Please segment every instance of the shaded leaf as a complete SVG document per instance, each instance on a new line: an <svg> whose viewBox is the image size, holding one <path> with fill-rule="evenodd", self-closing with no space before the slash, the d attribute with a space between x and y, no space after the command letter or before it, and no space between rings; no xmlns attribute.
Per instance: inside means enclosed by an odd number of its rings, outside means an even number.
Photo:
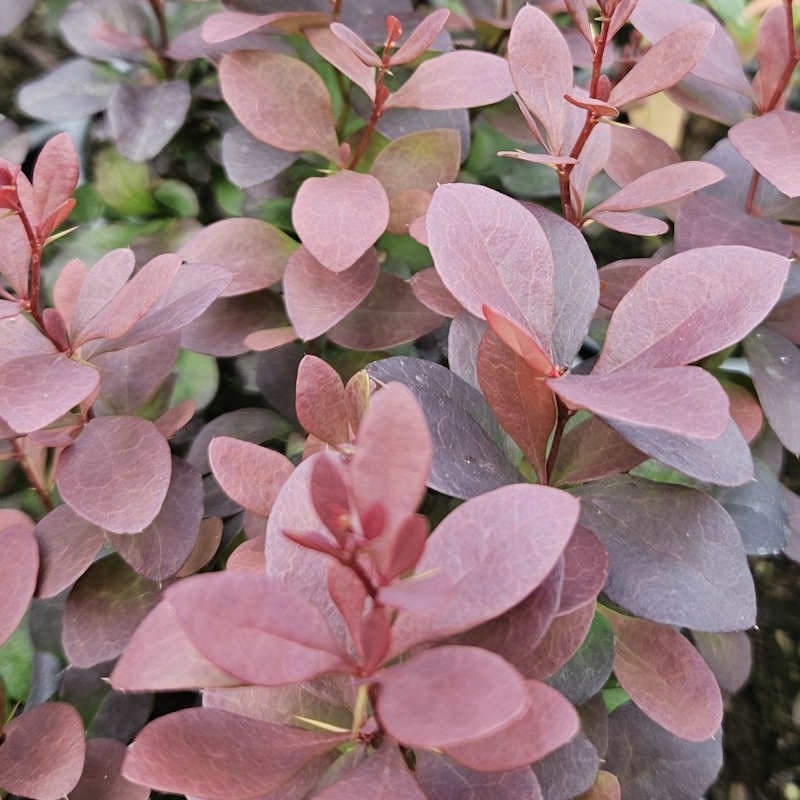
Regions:
<svg viewBox="0 0 800 800"><path fill-rule="evenodd" d="M752 647L747 633L740 631L722 633L693 632L693 638L697 649L713 672L716 679L722 689L734 693L740 690L748 680L752 665Z"/></svg>
<svg viewBox="0 0 800 800"><path fill-rule="evenodd" d="M547 800L569 800L592 787L598 772L599 760L597 751L585 734L579 732L570 742L535 764L532 769L541 788L542 796Z"/></svg>
<svg viewBox="0 0 800 800"><path fill-rule="evenodd" d="M296 160L296 155L262 142L238 124L227 130L223 136L221 145L223 166L230 181L241 188L249 188L274 178Z"/></svg>
<svg viewBox="0 0 800 800"><path fill-rule="evenodd" d="M127 749L122 742L106 738L92 738L87 743L85 764L79 783L70 793L70 800L146 800L149 796L149 787L132 784L121 776L121 768Z"/></svg>

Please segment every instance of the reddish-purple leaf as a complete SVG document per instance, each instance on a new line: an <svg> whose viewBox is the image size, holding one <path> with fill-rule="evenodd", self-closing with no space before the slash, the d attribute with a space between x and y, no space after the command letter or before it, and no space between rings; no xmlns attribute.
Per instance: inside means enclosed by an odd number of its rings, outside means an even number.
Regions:
<svg viewBox="0 0 800 800"><path fill-rule="evenodd" d="M70 663L79 667L88 667L114 658L122 652L139 624L158 602L160 594L159 585L138 575L117 556L111 555L93 564L77 582L68 596L64 611L62 637L63 646Z"/></svg>
<svg viewBox="0 0 800 800"><path fill-rule="evenodd" d="M198 571L209 563L214 556L220 544L223 532L222 520L218 517L203 519L193 548L177 573L177 577L186 577ZM260 550L263 558L263 541ZM230 566L230 556L226 566Z"/></svg>
<svg viewBox="0 0 800 800"><path fill-rule="evenodd" d="M67 355L58 352L52 354L24 357L6 361L2 366L3 380L0 384L0 414L13 429L20 433L28 433L47 426L91 395L99 384L100 375L93 367L71 360Z"/></svg>
<svg viewBox="0 0 800 800"><path fill-rule="evenodd" d="M306 179L297 193L292 210L292 221L302 242L311 254L326 268L340 273L355 263L385 230L389 217L389 204L386 192L378 180L370 175L343 170L325 177Z"/></svg>
<svg viewBox="0 0 800 800"><path fill-rule="evenodd" d="M446 748L445 753L455 761L474 770L493 772L512 770L537 761L568 742L579 731L579 718L574 708L562 695L545 684L534 681L526 681L531 708L523 717L492 736L484 738L478 741Z"/></svg>
<svg viewBox="0 0 800 800"><path fill-rule="evenodd" d="M680 163L681 159L678 153L662 139L650 132L643 129L626 126L612 126L611 131L611 154L604 170L621 188L647 173L674 164Z"/></svg>
<svg viewBox="0 0 800 800"><path fill-rule="evenodd" d="M204 22L202 32L203 40L209 43L216 44L240 37L264 27L272 25L286 33L298 33L302 27L327 24L329 20L328 15L314 12L280 12L269 14L254 14L235 11L228 11L210 15Z"/></svg>
<svg viewBox="0 0 800 800"><path fill-rule="evenodd" d="M9 285L19 297L27 295L31 250L27 235L18 215L10 215L0 219L0 275L7 280Z"/></svg>
<svg viewBox="0 0 800 800"><path fill-rule="evenodd" d="M297 417L304 429L322 441L334 445L349 441L350 436L345 398L345 387L339 375L329 364L315 356L307 355L301 361L297 371L296 404Z"/></svg>
<svg viewBox="0 0 800 800"><path fill-rule="evenodd" d="M800 150L797 145L800 134L800 113L777 110L756 118L741 122L731 128L728 134L729 140L746 161L758 172L789 197L797 197L800 193Z"/></svg>
<svg viewBox="0 0 800 800"><path fill-rule="evenodd" d="M333 748L346 739L345 735L324 734L260 721L216 709L191 708L163 716L148 725L135 740L123 765L123 776L129 780L167 792L198 795L209 800L247 800L273 792L286 782L310 760Z"/></svg>
<svg viewBox="0 0 800 800"><path fill-rule="evenodd" d="M747 681L751 671L753 658L750 640L746 632L742 631L715 633L692 632L696 647L712 671L721 688L732 693L739 691Z"/></svg>
<svg viewBox="0 0 800 800"><path fill-rule="evenodd" d="M239 51L223 57L219 71L223 96L235 115L248 131L258 139L281 149L292 151L312 150L335 162L339 160L339 147L334 126L330 96L322 80L314 70L302 61L282 54L263 51Z"/></svg>
<svg viewBox="0 0 800 800"><path fill-rule="evenodd" d="M751 248L734 246L720 246L698 249L672 256L648 270L619 304L610 322L604 348L595 367L596 372L610 372L624 365L628 370L686 364L723 349L741 339L764 318L777 301L788 273L788 261L780 256ZM642 330L649 331L646 339L641 336Z"/></svg>
<svg viewBox="0 0 800 800"><path fill-rule="evenodd" d="M383 350L413 341L439 327L446 319L423 305L416 297L409 283L390 273L380 273L374 287L363 302L328 332L329 338L337 344L348 349L370 351Z"/></svg>
<svg viewBox="0 0 800 800"><path fill-rule="evenodd" d="M379 689L376 712L384 729L402 743L413 746L442 748L476 741L495 734L523 717L531 706L525 682L518 672L499 656L479 648L454 646L444 646L425 651L394 667L385 670L378 674Z"/></svg>
<svg viewBox="0 0 800 800"><path fill-rule="evenodd" d="M552 153L562 153L565 106L564 95L570 92L573 86L573 68L571 52L560 31L545 12L533 6L523 6L513 22L508 45L508 61L516 90L525 104L541 124L547 136L548 149Z"/></svg>
<svg viewBox="0 0 800 800"><path fill-rule="evenodd" d="M121 776L122 763L127 752L126 745L116 739L100 738L93 738L88 740L86 747L86 758L82 775L78 784L69 794L70 800L146 800L150 796L148 787L131 783Z"/></svg>
<svg viewBox="0 0 800 800"><path fill-rule="evenodd" d="M679 737L692 741L703 741L715 733L722 722L722 698L714 676L700 655L680 633L671 627L622 615L604 608L604 614L614 629L615 645L614 671L622 686L637 705L652 719Z"/></svg>
<svg viewBox="0 0 800 800"><path fill-rule="evenodd" d="M740 535L731 518L717 502L704 493L682 486L657 483L627 476L619 476L572 490L581 497L581 524L597 535L609 553L609 573L604 592L614 602L634 613L659 622L712 631L741 630L751 626L755 619L755 598L753 585Z"/></svg>
<svg viewBox="0 0 800 800"><path fill-rule="evenodd" d="M416 764L415 774L428 800L521 800L542 800L543 796L535 775L528 767L508 772L492 773L477 772L458 765L446 758L427 750L419 750L415 752Z"/></svg>
<svg viewBox="0 0 800 800"><path fill-rule="evenodd" d="M19 522L0 529L0 546L4 555L4 567L0 581L0 595L4 598L0 609L0 643L5 642L17 627L25 614L36 587L36 581L39 562L37 543L29 524ZM4 786L2 771L0 767L0 785ZM3 753L0 749L0 760Z"/></svg>
<svg viewBox="0 0 800 800"><path fill-rule="evenodd" d="M393 628L395 653L421 642L461 632L497 616L520 602L542 583L557 562L572 533L579 511L577 501L566 493L547 487L518 484L501 488L471 499L449 514L428 540L424 554L417 566L418 575L433 569L448 576L453 584L452 601L446 613L433 618L422 618L400 613Z"/></svg>
<svg viewBox="0 0 800 800"><path fill-rule="evenodd" d="M608 99L609 103L620 108L642 98L671 87L677 83L699 63L705 51L715 34L716 29L713 23L703 20L685 25L669 33L652 46L619 83L614 86Z"/></svg>
<svg viewBox="0 0 800 800"><path fill-rule="evenodd" d="M766 417L778 437L787 449L796 454L800 451L800 411L797 400L800 383L800 354L797 347L782 335L762 326L745 340L744 347L752 373L753 382Z"/></svg>
<svg viewBox="0 0 800 800"><path fill-rule="evenodd" d="M546 482L547 445L556 421L556 406L554 394L537 371L526 361L506 346L492 330L485 333L478 351L477 370L481 389L501 425L520 447L541 481Z"/></svg>
<svg viewBox="0 0 800 800"><path fill-rule="evenodd" d="M74 444L62 453L56 476L56 483L62 497L80 516L112 532L127 533L143 530L153 521L161 508L169 487L171 471L170 446L152 422L132 417L99 417L90 420Z"/></svg>
<svg viewBox="0 0 800 800"><path fill-rule="evenodd" d="M386 104L386 108L415 108L436 110L461 109L492 104L501 101L513 93L514 87L507 62L504 58L485 52L464 50L444 54L424 62L415 71L409 80L397 91L392 94Z"/></svg>
<svg viewBox="0 0 800 800"><path fill-rule="evenodd" d="M794 43L789 37L789 30L787 29L786 10L784 6L773 6L764 14L759 25L757 42L758 50L757 54L759 69L753 79L753 90L759 110L764 112L776 107L781 109L785 102L782 96L787 88L784 84L784 73L787 69L792 70L790 60L794 51Z"/></svg>
<svg viewBox="0 0 800 800"><path fill-rule="evenodd" d="M596 215L591 211L589 215L596 222L612 230L633 235L655 236L668 232L668 225L661 220L642 214L631 212L598 211Z"/></svg>
<svg viewBox="0 0 800 800"><path fill-rule="evenodd" d="M267 517L279 491L294 469L290 461L281 453L249 442L223 436L214 438L209 445L208 454L211 469L221 486L228 496L244 508Z"/></svg>
<svg viewBox="0 0 800 800"><path fill-rule="evenodd" d="M151 524L141 532L134 534L110 534L110 540L116 550L136 572L154 581L162 581L176 574L191 553L197 539L203 514L203 488L201 476L195 468L183 460L173 457L170 485L160 511Z"/></svg>
<svg viewBox="0 0 800 800"><path fill-rule="evenodd" d="M232 273L233 279L220 296L226 297L248 293L271 286L281 280L289 257L296 248L296 242L278 229L259 220L250 218L234 218L220 221L206 227L194 234L177 252L185 260L196 264L195 269L202 270L204 264L214 264L222 267Z"/></svg>
<svg viewBox="0 0 800 800"><path fill-rule="evenodd" d="M687 161L669 165L647 172L636 178L610 197L595 206L588 215L593 216L595 212L623 212L661 205L681 198L706 186L720 181L725 177L723 172L713 165L698 161Z"/></svg>
<svg viewBox="0 0 800 800"><path fill-rule="evenodd" d="M153 158L163 149L183 125L191 102L191 90L186 80L175 80L153 85L120 84L111 96L107 111L107 117L111 135L120 153L128 159L137 162L143 162Z"/></svg>
<svg viewBox="0 0 800 800"><path fill-rule="evenodd" d="M391 57L389 61L390 66L409 63L425 53L440 34L448 20L450 12L446 9L437 9L423 19L411 33L406 40Z"/></svg>
<svg viewBox="0 0 800 800"><path fill-rule="evenodd" d="M297 334L305 340L310 340L326 332L350 313L370 294L378 278L379 270L376 250L371 248L350 266L341 271L332 271L319 262L305 246L301 246L289 258L284 279L284 298L287 313Z"/></svg>
<svg viewBox="0 0 800 800"><path fill-rule="evenodd" d="M104 541L104 530L78 516L68 505L60 505L44 517L36 526L35 533L39 551L40 564L37 595L44 598L53 597L69 586L83 574L90 565Z"/></svg>
<svg viewBox="0 0 800 800"><path fill-rule="evenodd" d="M373 502L383 502L387 512L387 527L391 529L405 516L415 511L424 496L431 463L432 445L425 417L411 392L402 384L390 383L371 398L369 408L359 427L356 450L350 464L353 499L362 518Z"/></svg>
<svg viewBox="0 0 800 800"><path fill-rule="evenodd" d="M564 574L558 614L570 613L596 597L603 588L607 579L609 566L609 557L603 545L591 531L578 524L564 552Z"/></svg>
<svg viewBox="0 0 800 800"><path fill-rule="evenodd" d="M343 655L337 642L319 610L298 591L271 577L234 572L223 572L190 577L171 587L165 596L174 609L181 625L197 649L215 664L246 682L264 685L278 685L309 680L319 675L344 669Z"/></svg>
<svg viewBox="0 0 800 800"><path fill-rule="evenodd" d="M315 796L319 800L351 800L355 798L368 797L372 800L426 800L426 796L410 771L398 746L390 741L385 741L371 757L361 762L355 769L346 773L344 777Z"/></svg>
<svg viewBox="0 0 800 800"><path fill-rule="evenodd" d="M296 340L298 336L295 330L290 326L282 326L265 330L258 330L248 334L244 339L244 344L247 349L258 351L267 351L279 348Z"/></svg>
<svg viewBox="0 0 800 800"><path fill-rule="evenodd" d="M651 800L655 797L692 798L703 796L715 779L722 764L722 737L718 734L700 743L687 741L673 735L647 717L632 703L627 703L614 711L609 718L609 745L603 766L617 776L624 800Z"/></svg>
<svg viewBox="0 0 800 800"><path fill-rule="evenodd" d="M497 312L488 305L484 305L482 311L491 330L514 354L524 361L540 379L546 376L552 376L558 374L549 356L544 352L534 336L523 329L518 325ZM489 333L488 331L484 335L485 339Z"/></svg>
<svg viewBox="0 0 800 800"><path fill-rule="evenodd" d="M381 59L357 33L345 25L334 21L330 26L330 31L346 45L363 63L372 67L380 67L382 63Z"/></svg>
<svg viewBox="0 0 800 800"><path fill-rule="evenodd" d="M428 233L435 266L447 288L469 313L482 318L484 304L534 334L545 353L550 355L553 324L554 279L552 255L543 231L536 218L515 200L479 185L452 184L439 187L435 193L427 214Z"/></svg>
<svg viewBox="0 0 800 800"><path fill-rule="evenodd" d="M10 722L4 729L5 740L0 747L0 785L7 791L36 800L61 800L68 795L77 784L84 766L86 748L82 721L76 710L68 703L46 703L30 709Z"/></svg>
<svg viewBox="0 0 800 800"><path fill-rule="evenodd" d="M412 290L417 298L426 306L437 313L447 317L455 318L463 309L461 305L453 296L445 286L435 269L431 267L422 270L413 276L410 283Z"/></svg>
<svg viewBox="0 0 800 800"><path fill-rule="evenodd" d="M65 201L70 198L78 183L79 171L78 157L71 137L66 133L61 133L49 140L42 149L35 164L32 181L34 206L33 211L36 222L40 227Z"/></svg>
<svg viewBox="0 0 800 800"><path fill-rule="evenodd" d="M181 626L174 610L168 602L161 601L145 618L136 630L122 654L110 678L112 686L118 691L162 691L192 689L217 686L231 686L240 684L242 680L222 670L202 655L192 643Z"/></svg>
<svg viewBox="0 0 800 800"><path fill-rule="evenodd" d="M374 100L376 87L374 66L369 66L338 36L333 33L330 27L305 27L303 33L316 51L339 71L349 78L357 85L362 88L370 100Z"/></svg>

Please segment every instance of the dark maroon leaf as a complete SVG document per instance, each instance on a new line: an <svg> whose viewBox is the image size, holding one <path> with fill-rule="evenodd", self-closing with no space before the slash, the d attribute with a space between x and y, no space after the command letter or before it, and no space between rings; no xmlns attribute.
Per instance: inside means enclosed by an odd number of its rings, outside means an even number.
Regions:
<svg viewBox="0 0 800 800"><path fill-rule="evenodd" d="M228 178L236 185L243 188L249 188L272 179L294 162L296 158L294 154L271 146L260 141L240 125L235 125L224 133L222 140L222 161Z"/></svg>
<svg viewBox="0 0 800 800"><path fill-rule="evenodd" d="M624 365L639 370L649 367L685 364L720 350L740 340L762 320L777 301L787 274L786 261L780 256L746 247L718 246L684 252L667 259L648 270L619 304L610 323L604 348L597 362L596 372L610 372ZM646 340L641 337L642 329L650 332Z"/></svg>
<svg viewBox="0 0 800 800"><path fill-rule="evenodd" d="M35 533L40 559L37 596L46 598L55 596L69 586L83 574L90 565L104 541L104 530L78 516L68 505L60 505L44 517L36 526Z"/></svg>
<svg viewBox="0 0 800 800"><path fill-rule="evenodd" d="M29 524L19 522L0 527L0 540L4 557L4 567L0 581L0 595L4 598L0 613L0 643L5 642L17 627L27 610L35 589L39 562L37 543ZM2 768L0 768L0 785L4 786Z"/></svg>
<svg viewBox="0 0 800 800"><path fill-rule="evenodd" d="M563 492L548 487L518 484L501 488L471 499L449 514L429 539L423 556L417 566L417 575L433 569L448 576L453 583L452 600L447 613L434 618L422 618L400 613L393 628L395 654L420 642L458 633L495 617L517 604L539 586L555 565L572 533L578 512L576 500ZM530 508L536 508L536 517L530 518ZM513 562L513 573L507 570Z"/></svg>
<svg viewBox="0 0 800 800"><path fill-rule="evenodd" d="M87 742L84 768L79 783L70 793L70 800L146 800L149 796L149 787L132 784L121 776L121 768L127 749L122 742L105 738L92 738Z"/></svg>
<svg viewBox="0 0 800 800"><path fill-rule="evenodd" d="M192 708L163 716L148 725L136 739L123 765L123 774L128 780L168 792L199 795L208 800L249 800L276 790L312 759L333 748L346 739L345 735L324 734L260 721L216 709Z"/></svg>
<svg viewBox="0 0 800 800"><path fill-rule="evenodd" d="M392 668L378 674L379 688L376 711L385 730L404 744L440 748L477 741L500 731L523 717L531 706L524 679L499 656L479 648L446 646L425 651ZM458 715L453 714L453 708L458 708Z"/></svg>
<svg viewBox="0 0 800 800"><path fill-rule="evenodd" d="M753 381L764 412L772 428L786 448L793 453L800 453L800 413L796 401L800 384L800 357L797 347L782 335L762 326L745 340L744 346L752 374Z"/></svg>
<svg viewBox="0 0 800 800"><path fill-rule="evenodd" d="M197 540L203 513L203 488L201 476L195 468L183 460L173 457L170 485L160 511L151 524L141 532L134 534L110 534L111 543L126 562L139 574L154 581L162 581L176 574L186 561Z"/></svg>
<svg viewBox="0 0 800 800"><path fill-rule="evenodd" d="M330 339L341 346L349 349L373 351L382 350L412 341L437 328L445 321L443 317L424 306L415 296L409 283L389 273L381 273L373 289L361 304L328 332Z"/></svg>
<svg viewBox="0 0 800 800"><path fill-rule="evenodd" d="M268 516L278 492L293 471L293 465L285 456L278 452L249 442L227 437L215 437L209 445L208 454L210 466L221 487L233 500L246 509L264 516Z"/></svg>
<svg viewBox="0 0 800 800"><path fill-rule="evenodd" d="M344 657L321 612L298 591L271 577L232 572L192 576L171 587L166 594L166 599L174 609L181 625L197 649L215 664L244 681L264 685L278 685L308 680L319 675L344 669Z"/></svg>
<svg viewBox="0 0 800 800"><path fill-rule="evenodd" d="M326 332L350 313L369 295L378 279L379 270L376 250L371 248L350 266L336 273L320 263L303 245L288 260L284 282L284 299L288 316L298 335L305 340L310 340Z"/></svg>
<svg viewBox="0 0 800 800"><path fill-rule="evenodd" d="M739 123L730 129L728 137L731 143L750 164L781 191L790 197L797 197L800 193L800 167L797 156L797 138L800 133L800 114L790 111L776 110L762 116Z"/></svg>
<svg viewBox="0 0 800 800"><path fill-rule="evenodd" d="M719 688L712 672L686 638L673 628L619 614L608 609L602 611L614 629L615 647L614 672L623 688L641 710L660 725L681 738L697 742L706 740L717 731L722 721L722 700Z"/></svg>
<svg viewBox="0 0 800 800"><path fill-rule="evenodd" d="M75 443L63 452L56 475L56 483L63 499L82 517L112 532L127 533L143 530L155 519L166 497L171 475L171 462L169 446L154 424L148 421L131 417L98 417L88 423Z"/></svg>
<svg viewBox="0 0 800 800"><path fill-rule="evenodd" d="M143 162L157 155L183 125L191 100L191 91L185 80L175 80L150 86L126 84L119 85L111 95L108 106L108 119L111 135L120 153L132 161Z"/></svg>
<svg viewBox="0 0 800 800"><path fill-rule="evenodd" d="M714 780L722 763L721 735L717 734L703 742L688 742L673 735L648 718L630 702L614 710L609 719L609 747L605 757L604 767L618 777L623 798L634 800L651 800L656 797L670 798L670 800L693 800L704 793Z"/></svg>
<svg viewBox="0 0 800 800"><path fill-rule="evenodd" d="M741 540L733 522L721 506L705 494L683 486L660 484L626 476L619 476L575 489L582 506L581 523L599 537L608 551L610 562L608 579L604 591L612 601L639 615L663 623L713 631L740 630L751 626L755 619L754 591Z"/></svg>
<svg viewBox="0 0 800 800"><path fill-rule="evenodd" d="M278 229L259 220L250 218L232 218L213 223L194 234L178 251L178 255L195 264L195 269L204 270L203 264L213 264L222 267L233 274L233 279L219 296L226 297L248 293L269 287L281 280L289 258L297 246L295 241Z"/></svg>
<svg viewBox="0 0 800 800"><path fill-rule="evenodd" d="M697 649L713 672L716 679L722 689L734 693L740 690L748 680L752 665L752 648L747 633L740 631L724 633L712 633L694 632L693 637Z"/></svg>
<svg viewBox="0 0 800 800"><path fill-rule="evenodd" d="M433 455L428 485L433 489L460 498L472 497L510 483L518 482L520 477L501 448L502 433L484 399L478 391L447 369L432 362L401 357L371 363L367 369L370 376L381 382L400 381L411 390L422 407L433 442Z"/></svg>
<svg viewBox="0 0 800 800"><path fill-rule="evenodd" d="M568 743L540 761L533 765L533 772L539 784L544 800L569 800L590 789L596 778L600 761L596 750L584 733L580 733Z"/></svg>
<svg viewBox="0 0 800 800"><path fill-rule="evenodd" d="M320 77L306 64L298 59L281 54L262 51L240 51L223 57L220 67L220 80L224 98L244 127L256 138L275 147L293 152L307 150L318 152L333 161L338 162L339 148L335 131L330 97Z"/></svg>
<svg viewBox="0 0 800 800"><path fill-rule="evenodd" d="M514 88L506 59L489 53L463 50L444 54L424 62L401 88L392 94L386 104L386 108L416 108L433 110L462 109L496 103L512 94Z"/></svg>
<svg viewBox="0 0 800 800"><path fill-rule="evenodd" d="M60 800L69 794L78 782L83 768L86 749L82 721L76 710L66 703L46 703L28 710L5 726L5 741L0 747L0 785L7 791L36 800Z"/></svg>
<svg viewBox="0 0 800 800"><path fill-rule="evenodd" d="M457 745L446 748L445 753L455 761L472 769L494 772L513 770L539 760L568 742L579 731L579 718L571 704L555 690L537 681L526 681L531 706L525 716L493 735L471 743Z"/></svg>
<svg viewBox="0 0 800 800"><path fill-rule="evenodd" d="M427 750L415 751L416 761L416 776L428 800L518 800L523 797L527 800L543 800L534 772L527 768L499 773L477 772L458 765L446 758Z"/></svg>

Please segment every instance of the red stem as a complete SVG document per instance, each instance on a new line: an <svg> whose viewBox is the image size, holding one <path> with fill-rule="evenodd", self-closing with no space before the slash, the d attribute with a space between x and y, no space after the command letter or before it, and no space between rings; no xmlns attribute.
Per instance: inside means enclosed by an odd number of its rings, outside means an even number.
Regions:
<svg viewBox="0 0 800 800"><path fill-rule="evenodd" d="M760 178L760 174L755 170L753 170L753 174L751 180L748 190L746 201L745 208L747 214L754 215L755 211L755 199Z"/></svg>
<svg viewBox="0 0 800 800"><path fill-rule="evenodd" d="M557 410L557 418L556 425L550 450L546 463L544 481L544 485L549 485L550 479L560 446L566 424L573 412L568 409L561 399L556 396Z"/></svg>
<svg viewBox="0 0 800 800"><path fill-rule="evenodd" d="M369 122L362 133L359 143L349 163L347 168L351 170L355 168L366 151L376 127L384 111L384 100L381 99L383 95L383 84L384 72L380 69L376 84L376 94Z"/></svg>
<svg viewBox="0 0 800 800"><path fill-rule="evenodd" d="M27 298L28 310L41 328L44 328L40 310L41 253L44 247L25 210L20 203L18 210L18 214L26 233L31 251L31 267L29 293Z"/></svg>

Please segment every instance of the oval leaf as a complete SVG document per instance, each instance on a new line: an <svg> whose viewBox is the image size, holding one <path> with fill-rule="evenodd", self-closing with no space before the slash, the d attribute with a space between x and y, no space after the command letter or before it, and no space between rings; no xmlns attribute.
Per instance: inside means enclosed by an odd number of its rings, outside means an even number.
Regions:
<svg viewBox="0 0 800 800"><path fill-rule="evenodd" d="M0 644L6 641L16 629L26 612L34 592L39 564L39 557L36 540L28 524L16 523L0 529L0 546L4 555L4 567L0 580L0 596L4 597L0 610ZM0 771L0 782L3 775Z"/></svg>

